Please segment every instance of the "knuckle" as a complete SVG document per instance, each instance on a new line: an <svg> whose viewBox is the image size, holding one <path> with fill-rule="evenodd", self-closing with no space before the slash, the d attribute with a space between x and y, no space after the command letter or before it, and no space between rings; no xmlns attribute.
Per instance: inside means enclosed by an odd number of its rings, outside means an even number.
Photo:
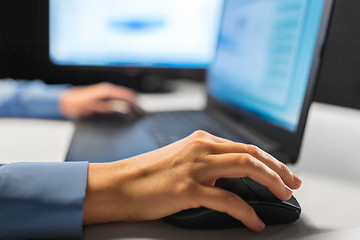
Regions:
<svg viewBox="0 0 360 240"><path fill-rule="evenodd" d="M114 85L110 83L106 82L101 83L99 84L101 88L104 93L110 93L113 89Z"/></svg>
<svg viewBox="0 0 360 240"><path fill-rule="evenodd" d="M202 130L197 130L193 132L192 135L193 136L196 138L201 138L205 137L209 135L206 131Z"/></svg>
<svg viewBox="0 0 360 240"><path fill-rule="evenodd" d="M103 88L108 88L112 87L112 84L108 82L101 82L103 83L99 83L99 87L100 86Z"/></svg>
<svg viewBox="0 0 360 240"><path fill-rule="evenodd" d="M226 196L224 200L226 201L224 201L228 209L232 209L234 206L238 206L238 201L239 203L238 199L239 197L234 194L230 194Z"/></svg>
<svg viewBox="0 0 360 240"><path fill-rule="evenodd" d="M261 149L258 147L254 145L248 145L248 150L249 154L250 154L256 157L261 155Z"/></svg>
<svg viewBox="0 0 360 240"><path fill-rule="evenodd" d="M271 172L270 175L271 181L277 183L281 183L282 181L278 174L275 172Z"/></svg>
<svg viewBox="0 0 360 240"><path fill-rule="evenodd" d="M250 154L242 154L240 160L241 165L251 166L255 165L253 158Z"/></svg>
<svg viewBox="0 0 360 240"><path fill-rule="evenodd" d="M210 147L209 143L201 139L192 139L188 142L187 147L189 148L193 148L191 149L199 151L201 150L205 150Z"/></svg>
<svg viewBox="0 0 360 240"><path fill-rule="evenodd" d="M285 173L286 174L290 172L290 171L287 166L283 163L279 161L278 164L279 169L281 173Z"/></svg>

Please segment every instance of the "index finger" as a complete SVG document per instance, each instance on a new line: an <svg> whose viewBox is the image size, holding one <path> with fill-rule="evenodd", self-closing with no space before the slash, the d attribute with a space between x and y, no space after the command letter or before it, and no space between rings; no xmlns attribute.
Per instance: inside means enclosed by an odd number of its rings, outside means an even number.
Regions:
<svg viewBox="0 0 360 240"><path fill-rule="evenodd" d="M245 153L249 154L263 163L278 174L282 178L286 185L293 189L298 189L301 185L301 180L294 174L290 170L286 165L258 147L257 146L239 143L233 142L226 142L222 143L212 143L211 149L213 154L236 153Z"/></svg>

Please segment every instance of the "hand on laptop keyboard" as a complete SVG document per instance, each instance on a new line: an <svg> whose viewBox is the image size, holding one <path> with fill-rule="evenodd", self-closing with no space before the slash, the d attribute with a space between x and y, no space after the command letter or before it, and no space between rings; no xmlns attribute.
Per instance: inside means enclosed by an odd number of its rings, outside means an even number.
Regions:
<svg viewBox="0 0 360 240"><path fill-rule="evenodd" d="M262 150L254 146L235 142L214 136L204 131L197 131L189 136L162 148L124 160L108 163L90 163L84 209L84 224L90 224L119 221L140 221L158 219L183 210L202 206L226 213L239 220L249 228L255 231L260 231L265 227L255 212L253 208L237 195L214 186L217 179L222 178L233 178L250 177L265 186L277 197L282 200L288 200L293 192L288 188L295 189L300 188L301 180L297 177L283 164Z"/></svg>

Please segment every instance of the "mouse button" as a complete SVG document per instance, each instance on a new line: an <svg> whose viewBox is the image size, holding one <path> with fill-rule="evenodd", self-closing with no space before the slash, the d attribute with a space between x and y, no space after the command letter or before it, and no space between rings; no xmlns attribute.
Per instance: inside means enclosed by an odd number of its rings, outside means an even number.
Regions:
<svg viewBox="0 0 360 240"><path fill-rule="evenodd" d="M252 203L258 203L258 199L256 195L250 189L241 178L220 178L222 179L218 179L215 185L215 186L226 190L235 193L245 201L251 204Z"/></svg>
<svg viewBox="0 0 360 240"><path fill-rule="evenodd" d="M289 208L293 208L298 211L301 212L301 208L300 205L294 196L292 196L289 200L283 201L282 202L283 204L288 206Z"/></svg>
<svg viewBox="0 0 360 240"><path fill-rule="evenodd" d="M289 200L281 200L274 196L272 192L265 186L249 178L244 178L244 181L254 193L258 198L260 204L264 203L266 204L270 203L275 206L275 205L283 208L287 208L292 210L299 211L301 212L301 208L298 202L293 195Z"/></svg>
<svg viewBox="0 0 360 240"><path fill-rule="evenodd" d="M256 196L258 198L259 202L268 202L277 203L281 204L281 200L274 196L272 192L265 186L255 181L250 178L243 178L244 181L251 190Z"/></svg>

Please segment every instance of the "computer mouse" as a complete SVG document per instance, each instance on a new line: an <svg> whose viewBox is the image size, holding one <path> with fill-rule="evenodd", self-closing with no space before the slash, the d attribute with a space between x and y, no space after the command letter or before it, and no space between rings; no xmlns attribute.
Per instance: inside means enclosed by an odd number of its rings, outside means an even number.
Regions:
<svg viewBox="0 0 360 240"><path fill-rule="evenodd" d="M299 219L301 211L301 208L297 200L292 196L289 200L285 201L280 200L273 195L268 188L249 178L238 178L234 179L224 178L217 181L215 185L219 187L235 193L252 206L258 215L266 225L270 225L292 223ZM244 227L244 225L239 221L225 213L220 212L203 207L199 208L189 209L174 214L164 218L165 222L178 227L197 229L218 229Z"/></svg>
<svg viewBox="0 0 360 240"><path fill-rule="evenodd" d="M125 100L115 99L109 101L111 113L115 114L124 115L131 115L130 117L134 118L136 117L140 117L144 115L145 115L145 111L139 106L137 104L131 103Z"/></svg>

